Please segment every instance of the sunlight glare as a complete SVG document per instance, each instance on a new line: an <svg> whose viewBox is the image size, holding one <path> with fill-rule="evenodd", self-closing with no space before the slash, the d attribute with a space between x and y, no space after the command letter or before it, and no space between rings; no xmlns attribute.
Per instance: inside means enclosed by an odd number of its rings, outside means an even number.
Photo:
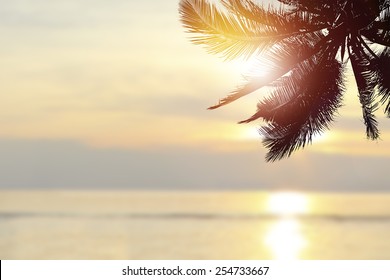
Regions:
<svg viewBox="0 0 390 280"><path fill-rule="evenodd" d="M301 252L306 246L307 242L302 234L300 230L300 225L298 221L294 219L285 218L273 225L271 229L268 233L265 238L265 243L270 249L275 259L280 260L291 260L298 259Z"/></svg>
<svg viewBox="0 0 390 280"><path fill-rule="evenodd" d="M287 192L280 192L282 193L271 194L271 195L268 201L268 210L271 214L282 215L286 216L287 215L293 215L307 213L309 204L308 205L308 200L307 196L299 193Z"/></svg>
<svg viewBox="0 0 390 280"><path fill-rule="evenodd" d="M262 76L266 76L269 72L267 68L262 66L259 66L256 60L254 59L244 60L246 59L237 59L230 62L230 67L235 71L236 71L244 76L257 77Z"/></svg>
<svg viewBox="0 0 390 280"><path fill-rule="evenodd" d="M312 137L312 142L315 143L327 141L329 139L329 135L325 133L320 133L322 134L314 134Z"/></svg>
<svg viewBox="0 0 390 280"><path fill-rule="evenodd" d="M260 134L256 128L256 127L251 126L247 126L242 129L242 134L241 132L240 138L243 140L253 140L258 141L261 139L261 135Z"/></svg>

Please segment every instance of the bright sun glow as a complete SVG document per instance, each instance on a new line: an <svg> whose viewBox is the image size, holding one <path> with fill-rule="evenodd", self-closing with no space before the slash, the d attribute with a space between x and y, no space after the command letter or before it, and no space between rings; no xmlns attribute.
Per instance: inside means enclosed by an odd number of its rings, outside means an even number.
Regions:
<svg viewBox="0 0 390 280"><path fill-rule="evenodd" d="M323 134L317 134L313 135L312 142L314 143L323 142L329 139L329 135L325 133L321 133Z"/></svg>
<svg viewBox="0 0 390 280"><path fill-rule="evenodd" d="M252 77L266 76L269 72L269 71L266 67L260 66L258 62L253 59L251 60L237 59L230 62L231 67L236 71L245 76L254 76Z"/></svg>
<svg viewBox="0 0 390 280"><path fill-rule="evenodd" d="M298 259L302 251L306 247L307 242L302 234L299 221L292 216L299 214L307 213L309 209L308 197L303 194L292 192L281 192L279 193L271 194L269 198L267 210L272 214L277 215L282 217L279 221L272 225L265 238L265 243L271 250L275 259Z"/></svg>
<svg viewBox="0 0 390 280"><path fill-rule="evenodd" d="M245 127L242 131L241 138L247 140L252 140L259 141L260 138L261 140L261 135L259 133L257 128L253 126L247 126L249 127Z"/></svg>
<svg viewBox="0 0 390 280"><path fill-rule="evenodd" d="M265 238L265 243L271 250L274 258L280 260L287 260L298 259L301 252L306 246L307 242L301 232L299 222L293 219L283 219L272 226Z"/></svg>
<svg viewBox="0 0 390 280"><path fill-rule="evenodd" d="M302 194L289 192L284 192L280 193L272 194L269 199L268 204L268 210L271 214L282 215L287 215L302 214L308 212L308 200L306 196Z"/></svg>

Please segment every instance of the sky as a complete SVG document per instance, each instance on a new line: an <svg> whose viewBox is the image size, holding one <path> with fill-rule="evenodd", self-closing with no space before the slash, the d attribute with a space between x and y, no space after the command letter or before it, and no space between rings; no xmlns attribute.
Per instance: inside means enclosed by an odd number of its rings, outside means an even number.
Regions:
<svg viewBox="0 0 390 280"><path fill-rule="evenodd" d="M314 140L312 145L293 154L291 158L274 163L266 163L264 159L266 151L257 132L260 122L242 126L236 123L255 113L257 103L266 92L260 91L215 111L205 110L244 81L241 76L251 62L237 61L229 62L220 57L208 54L203 47L192 45L179 20L178 1L93 0L18 0L0 2L0 189L76 189L207 190L294 190L317 191L388 191L387 174L390 151L390 120L385 118L381 108L377 113L380 122L381 140L367 141L356 89L349 71L344 104L330 130Z"/></svg>

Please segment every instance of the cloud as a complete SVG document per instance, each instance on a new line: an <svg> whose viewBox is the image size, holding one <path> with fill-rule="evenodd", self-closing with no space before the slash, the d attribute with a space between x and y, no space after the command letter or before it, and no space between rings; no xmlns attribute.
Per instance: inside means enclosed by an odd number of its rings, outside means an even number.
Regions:
<svg viewBox="0 0 390 280"><path fill-rule="evenodd" d="M353 156L339 155L321 155L307 151L298 152L290 159L271 164L263 162L264 149L235 152L219 152L201 148L169 147L162 149L96 149L73 141L21 140L0 140L0 188L25 188L54 189L58 188L89 189L119 188L124 189L163 190L169 189L178 190L276 190L280 189L314 191L389 191L386 177L388 157Z"/></svg>
<svg viewBox="0 0 390 280"><path fill-rule="evenodd" d="M33 2L26 0L2 1L1 2L1 17L0 21L3 26L25 27L30 29L43 28L55 29L88 27L121 25L131 23L136 24L135 20L148 14L155 14L158 12L166 12L169 5L163 4L156 1L140 2L120 0L111 1L101 0L57 0L53 1L45 0L36 0ZM173 1L171 4L176 5ZM133 16L138 14L138 17Z"/></svg>

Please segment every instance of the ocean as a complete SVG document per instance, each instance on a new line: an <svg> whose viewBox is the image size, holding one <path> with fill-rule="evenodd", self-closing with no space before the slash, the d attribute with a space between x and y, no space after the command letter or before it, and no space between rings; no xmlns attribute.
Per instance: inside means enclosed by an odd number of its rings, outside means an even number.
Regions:
<svg viewBox="0 0 390 280"><path fill-rule="evenodd" d="M350 259L373 260L390 259L390 193L307 193L271 192L186 192L164 191L157 192L125 191L4 191L0 192L0 259L88 259L179 260L183 259L196 260L302 259L335 260Z"/></svg>

